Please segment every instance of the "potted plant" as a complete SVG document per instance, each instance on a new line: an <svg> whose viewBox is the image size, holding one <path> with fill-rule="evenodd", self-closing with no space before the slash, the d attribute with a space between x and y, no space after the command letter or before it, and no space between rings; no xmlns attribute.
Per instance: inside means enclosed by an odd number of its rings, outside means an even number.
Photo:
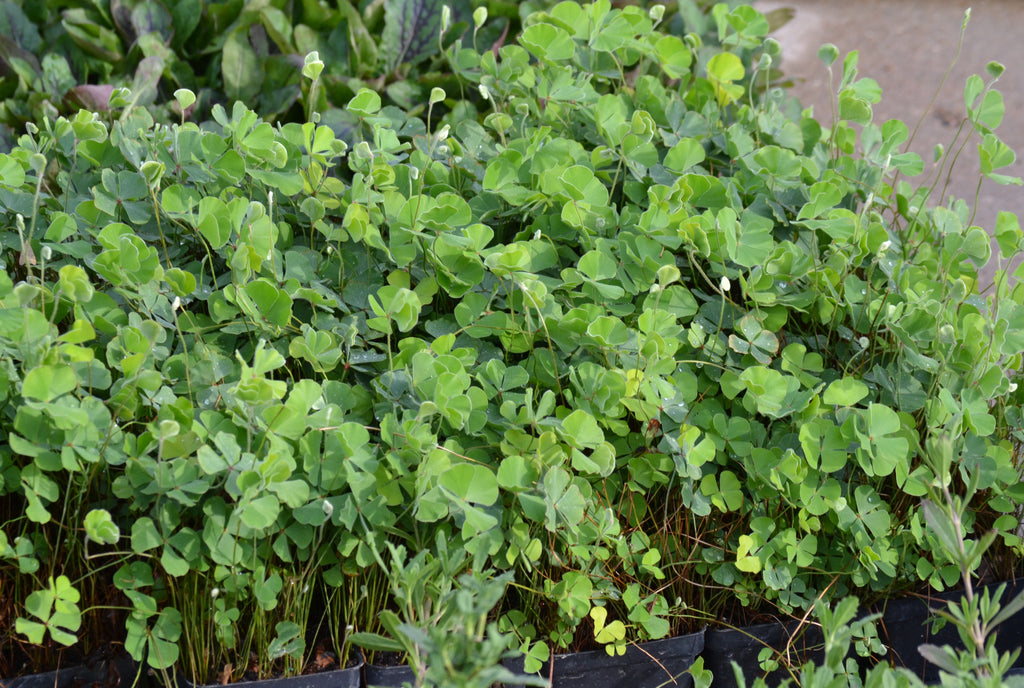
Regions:
<svg viewBox="0 0 1024 688"><path fill-rule="evenodd" d="M79 588L110 574L118 597L110 606L129 653L168 680L176 669L196 683L295 674L307 668L325 637L343 659L349 641L406 652L415 682L518 680L498 662L519 651L526 676L546 666L556 682L569 650L596 649L615 664L635 657L655 667L650 680L709 681L698 654L705 626L794 613L804 619L816 603L853 592L876 596L922 583L952 586L960 572L918 503L933 481L921 449L939 434L957 438L983 489L969 518L994 528L1008 552L1021 545L1016 527L1021 294L999 273L988 303L976 292L977 267L990 257L988 238L962 205L928 209L928 190L906 182L924 163L899 149L910 132L901 122L872 123L877 87L857 74L855 54L843 61L836 121L825 128L774 87L779 49L764 17L748 6L718 6L707 21L714 35L679 34L661 10L567 2L526 17L516 43L480 51L439 18L439 53L452 79L423 91L423 106L398 107L369 87L352 88L335 129L314 119L273 125L241 103L210 108L212 123L162 125L121 92L108 112L42 121L0 160L0 211L10 225L0 286L6 452L0 452L0 475L19 510L0 548L7 580L27 580L20 632L73 643L80 631ZM1013 157L994 133L1001 111L994 67L965 88L969 129L981 136L985 175L994 177ZM310 104L318 102L324 63L311 52L300 69ZM1008 213L995 229L1002 258L1019 250L1022 232ZM181 89L174 98L184 114L195 95ZM473 36L487 29L486 13L476 13Z"/></svg>

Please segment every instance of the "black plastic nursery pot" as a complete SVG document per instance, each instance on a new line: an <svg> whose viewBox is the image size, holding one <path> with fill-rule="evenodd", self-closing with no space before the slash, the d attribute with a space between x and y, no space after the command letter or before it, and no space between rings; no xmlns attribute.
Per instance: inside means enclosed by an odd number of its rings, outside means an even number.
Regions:
<svg viewBox="0 0 1024 688"><path fill-rule="evenodd" d="M882 616L876 624L880 640L887 649L887 654L880 659L894 666L907 667L926 682L937 682L939 678L939 667L926 661L917 650L922 644L947 645L957 649L963 648L963 644L955 627L949 622L933 633L934 610L945 609L949 601L962 599L963 591L940 593L930 597L909 597L878 603L872 611L881 612ZM1001 654L1024 646L1024 611L1020 611L996 628L996 646ZM1002 599L1004 605L1024 589L1024 582L1007 583ZM979 595L987 589L992 595L1000 584L978 586L975 593Z"/></svg>
<svg viewBox="0 0 1024 688"><path fill-rule="evenodd" d="M380 665L367 663L364 668L365 684L367 688L399 688L407 683L415 685L415 675L411 667L407 665Z"/></svg>
<svg viewBox="0 0 1024 688"><path fill-rule="evenodd" d="M404 665L388 665L366 664L364 672L366 688L400 688L406 684L415 684L415 675L411 667ZM514 674L524 676L526 675L523 669L524 661L521 656L510 660L503 661L504 665ZM519 688L517 683L505 684L507 688Z"/></svg>
<svg viewBox="0 0 1024 688"><path fill-rule="evenodd" d="M114 658L106 658L75 666L44 673L28 675L0 680L0 685L4 688L113 688L148 685L145 680L136 681L140 666L128 656ZM142 680L147 677L143 673Z"/></svg>
<svg viewBox="0 0 1024 688"><path fill-rule="evenodd" d="M235 682L227 685L242 688L362 688L363 660L356 664L346 668L287 677ZM200 688L188 681L179 679L177 688ZM224 688L218 684L208 688Z"/></svg>
<svg viewBox="0 0 1024 688"><path fill-rule="evenodd" d="M609 656L604 650L555 655L550 666L546 666L540 675L551 676L551 688L615 688L628 685L632 688L687 688L692 686L692 676L687 672L703 649L705 638L704 630L693 634L628 645L624 655Z"/></svg>
<svg viewBox="0 0 1024 688"><path fill-rule="evenodd" d="M248 688L359 688L362 684L362 662L356 665L342 669L306 674L290 677L271 679L266 679L236 684Z"/></svg>
<svg viewBox="0 0 1024 688"><path fill-rule="evenodd" d="M786 667L798 667L805 661L819 661L823 658L821 633L819 627L790 620L786 623L776 622L760 624L739 629L709 629L706 634L704 649L700 656L704 659L704 668L713 672L715 686L729 687L737 685L733 665L734 661L748 685L759 677L764 677L769 685L774 685L791 676ZM771 658L779 660L778 668L767 672L761 665L760 655L765 648L771 648Z"/></svg>
<svg viewBox="0 0 1024 688"><path fill-rule="evenodd" d="M502 660L502 665L512 673L517 676L526 677L531 675L524 670L525 662L525 658L522 654L511 658ZM550 670L550 663L545 663L542 673L535 674L532 676L540 676L547 677ZM522 684L515 682L502 684L506 688L525 688Z"/></svg>
<svg viewBox="0 0 1024 688"><path fill-rule="evenodd" d="M775 685L792 676L787 667L796 672L802 664L809 661L819 663L823 660L823 638L819 627L814 624L801 624L795 620L762 624L738 629L708 629L703 652L704 668L713 672L715 688L737 686L733 665L735 661L748 685L759 676L765 678L768 685ZM925 660L918 650L922 644L948 645L959 649L963 646L955 627L948 623L933 633L934 610L945 609L948 602L962 598L962 590L925 597L906 597L879 603L863 612L865 614L882 613L876 624L880 641L886 648L886 655L857 659L866 668L880 661L911 670L927 683L937 683L940 677L938 668ZM1001 653L1024 647L1024 612L1019 612L997 628L997 647ZM765 648L772 648L771 656L779 662L778 668L768 672L761 666L760 655ZM1024 583L1007 584L1003 599L1004 604L1024 588ZM990 585L977 588L977 595L987 588L992 593L999 585Z"/></svg>

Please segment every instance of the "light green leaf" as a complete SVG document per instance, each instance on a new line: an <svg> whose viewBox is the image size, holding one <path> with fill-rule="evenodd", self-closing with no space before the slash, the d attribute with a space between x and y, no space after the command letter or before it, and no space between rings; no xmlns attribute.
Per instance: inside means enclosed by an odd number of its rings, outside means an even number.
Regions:
<svg viewBox="0 0 1024 688"><path fill-rule="evenodd" d="M356 95L350 100L346 106L347 110L361 117L369 117L375 115L381 109L381 97L375 92L366 88L360 88Z"/></svg>
<svg viewBox="0 0 1024 688"><path fill-rule="evenodd" d="M114 523L110 512L104 509L93 509L86 516L83 522L87 537L97 543L111 545L116 544L120 537L120 531L117 525Z"/></svg>
<svg viewBox="0 0 1024 688"><path fill-rule="evenodd" d="M697 139L687 138L681 140L669 150L665 157L664 166L670 170L679 174L704 161L706 156L703 146Z"/></svg>
<svg viewBox="0 0 1024 688"><path fill-rule="evenodd" d="M562 420L562 433L566 440L577 447L596 449L604 440L603 433L594 417L585 411L577 409Z"/></svg>
<svg viewBox="0 0 1024 688"><path fill-rule="evenodd" d="M276 496L269 494L265 494L240 505L241 519L245 525L256 530L264 530L275 522L280 511L280 503Z"/></svg>
<svg viewBox="0 0 1024 688"><path fill-rule="evenodd" d="M527 27L523 32L520 38L520 43L540 59L554 61L563 61L571 59L575 53L575 43L568 33L560 27L544 23L538 23Z"/></svg>
<svg viewBox="0 0 1024 688"><path fill-rule="evenodd" d="M84 269L76 265L65 265L59 269L59 280L62 295L77 303L86 303L91 300L95 291Z"/></svg>
<svg viewBox="0 0 1024 688"><path fill-rule="evenodd" d="M439 484L458 498L464 501L490 506L497 501L499 490L498 480L493 472L485 466L466 463L460 463L452 466L440 475Z"/></svg>
<svg viewBox="0 0 1024 688"><path fill-rule="evenodd" d="M26 374L22 384L22 394L28 398L48 402L75 389L78 384L73 370L67 366L43 365L34 368Z"/></svg>
<svg viewBox="0 0 1024 688"><path fill-rule="evenodd" d="M831 383L824 393L822 402L829 405L846 406L852 406L856 404L866 397L869 393L869 387L857 378L842 378Z"/></svg>
<svg viewBox="0 0 1024 688"><path fill-rule="evenodd" d="M727 52L719 52L708 61L707 70L710 79L714 81L727 82L735 81L743 78L745 74L745 70L742 61L737 55Z"/></svg>

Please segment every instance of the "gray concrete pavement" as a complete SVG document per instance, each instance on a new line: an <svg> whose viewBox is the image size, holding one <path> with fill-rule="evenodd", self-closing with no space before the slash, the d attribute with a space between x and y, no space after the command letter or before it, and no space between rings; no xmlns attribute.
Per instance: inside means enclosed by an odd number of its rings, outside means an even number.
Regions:
<svg viewBox="0 0 1024 688"><path fill-rule="evenodd" d="M783 70L797 81L793 91L806 106L813 106L819 120L828 121L831 116L828 72L816 55L821 44L832 43L840 49L840 58L834 66L838 80L843 56L850 50L859 50L859 75L873 77L883 89L882 101L874 107L876 122L899 117L911 128L922 122L912 147L929 165L936 142L949 146L966 112L963 100L963 86L971 73L985 76L985 64L995 59L1007 67L997 86L1004 96L1006 115L997 133L1017 154L1017 162L1001 173L1024 178L1024 0L792 0L758 0L753 4L763 13L786 6L795 10L794 18L774 34L783 47ZM1015 212L1024 222L1024 186L1001 186L984 179L977 200L975 224L992 230L999 210ZM946 193L973 203L980 173L976 142L969 144L958 162ZM955 58L964 10L972 7L961 54L940 92L941 78ZM934 107L927 108L938 90Z"/></svg>

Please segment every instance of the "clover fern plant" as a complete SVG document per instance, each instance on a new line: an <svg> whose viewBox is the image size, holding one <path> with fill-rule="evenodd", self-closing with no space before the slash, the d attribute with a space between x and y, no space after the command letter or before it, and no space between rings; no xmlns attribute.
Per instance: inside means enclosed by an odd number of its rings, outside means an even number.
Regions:
<svg viewBox="0 0 1024 688"><path fill-rule="evenodd" d="M1022 234L1013 214L999 215L997 256L965 203L929 207L928 188L909 184L924 163L900 148L909 133L902 121L872 122L878 86L857 74L855 53L844 59L837 121L824 127L775 86L779 51L761 14L746 6L714 8L715 41L679 31L662 10L564 2L527 17L517 42L482 50L461 39L442 45L454 82L411 113L362 88L347 102L348 125L334 129L315 120L273 125L242 104L212 107L210 122L163 125L128 101L113 121L85 111L35 124L0 161L3 273L0 277L0 421L10 446L0 449L3 582L25 592L17 630L31 640L71 644L100 607L119 607L128 651L158 670L176 665L201 682L214 679L237 653L254 652L259 675L299 670L310 654L300 610L362 589L384 591L381 552L462 549L471 569L508 584L485 636L492 657L498 631L536 667L554 650L598 642L614 654L634 639L659 638L750 609L794 611L837 593L877 594L922 582L941 588L955 583L961 572L928 530L918 501L933 481L921 449L936 434L954 436L976 467L977 509L966 515L999 533L992 561L1019 551L1020 358L1024 345L1024 295L1001 268L986 293L979 292L978 267L1018 252ZM978 137L989 177L1014 158L995 133L1002 102L991 75L967 83L968 126ZM380 608L324 602L335 638L380 631L378 612L430 644L392 597L381 591ZM112 577L119 598L81 603L81 591ZM316 91L318 56L309 56L303 73Z"/></svg>

